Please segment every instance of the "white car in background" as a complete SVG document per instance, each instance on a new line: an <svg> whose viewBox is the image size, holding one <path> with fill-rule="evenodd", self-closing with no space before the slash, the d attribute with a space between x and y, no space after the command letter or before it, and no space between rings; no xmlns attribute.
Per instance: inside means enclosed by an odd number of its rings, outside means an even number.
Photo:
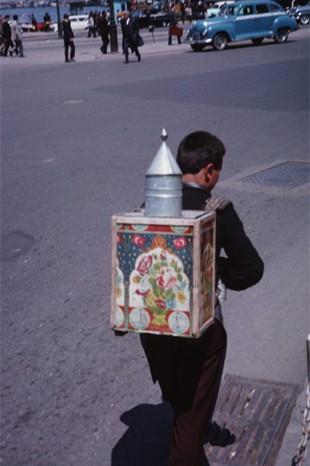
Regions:
<svg viewBox="0 0 310 466"><path fill-rule="evenodd" d="M228 5L234 3L234 1L233 0L230 0L226 1L221 1L217 2L213 5L207 9L206 15L208 18L211 17L218 16L223 5Z"/></svg>
<svg viewBox="0 0 310 466"><path fill-rule="evenodd" d="M70 15L69 18L71 25L72 30L75 31L80 30L84 30L88 28L88 15L84 15L80 14L82 15Z"/></svg>

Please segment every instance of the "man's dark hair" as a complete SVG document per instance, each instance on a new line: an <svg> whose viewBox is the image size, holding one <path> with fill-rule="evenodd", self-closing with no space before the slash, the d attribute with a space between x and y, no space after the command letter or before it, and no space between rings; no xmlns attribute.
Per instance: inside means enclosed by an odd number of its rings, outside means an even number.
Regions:
<svg viewBox="0 0 310 466"><path fill-rule="evenodd" d="M180 168L183 173L189 173L193 174L197 173L209 163L213 163L214 167L219 171L222 167L222 161L225 154L225 146L217 137L212 134L205 131L196 131L186 136L180 143L177 152L177 161Z"/></svg>
<svg viewBox="0 0 310 466"><path fill-rule="evenodd" d="M13 20L17 21L18 19L18 15L14 15L13 18Z"/></svg>
<svg viewBox="0 0 310 466"><path fill-rule="evenodd" d="M68 14L64 14L63 17L64 19L68 19L69 17L69 15Z"/></svg>

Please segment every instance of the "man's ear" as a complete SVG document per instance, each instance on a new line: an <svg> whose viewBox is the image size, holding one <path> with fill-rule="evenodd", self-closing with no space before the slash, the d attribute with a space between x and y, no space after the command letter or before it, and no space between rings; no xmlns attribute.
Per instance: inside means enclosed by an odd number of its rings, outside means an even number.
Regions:
<svg viewBox="0 0 310 466"><path fill-rule="evenodd" d="M210 164L206 165L205 170L205 174L207 175L211 175L214 169L214 164L212 163L208 163Z"/></svg>

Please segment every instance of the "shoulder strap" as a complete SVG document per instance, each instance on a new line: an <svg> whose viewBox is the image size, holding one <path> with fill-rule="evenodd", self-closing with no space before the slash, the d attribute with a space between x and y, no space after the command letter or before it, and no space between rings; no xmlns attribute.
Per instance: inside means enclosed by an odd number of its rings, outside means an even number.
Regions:
<svg viewBox="0 0 310 466"><path fill-rule="evenodd" d="M205 210L207 211L211 211L222 210L228 205L232 202L231 201L220 197L218 196L213 196L215 197L210 197L206 200L205 205Z"/></svg>

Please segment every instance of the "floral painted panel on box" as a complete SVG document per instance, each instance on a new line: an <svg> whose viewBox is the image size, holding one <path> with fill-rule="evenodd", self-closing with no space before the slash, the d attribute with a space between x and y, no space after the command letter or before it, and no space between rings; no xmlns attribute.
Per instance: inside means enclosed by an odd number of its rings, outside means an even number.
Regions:
<svg viewBox="0 0 310 466"><path fill-rule="evenodd" d="M213 223L208 220L202 222L200 226L201 238L201 303L199 315L199 327L200 327L213 316L213 307L214 291L213 287L214 281L214 243L213 245L214 236Z"/></svg>
<svg viewBox="0 0 310 466"><path fill-rule="evenodd" d="M192 276L193 272L192 253L193 232L192 227L149 225L117 225L117 251L118 265L116 271L116 325L120 328L124 327L135 330L156 332L168 334L178 334L186 336L191 334L191 304L192 300L191 291Z"/></svg>

